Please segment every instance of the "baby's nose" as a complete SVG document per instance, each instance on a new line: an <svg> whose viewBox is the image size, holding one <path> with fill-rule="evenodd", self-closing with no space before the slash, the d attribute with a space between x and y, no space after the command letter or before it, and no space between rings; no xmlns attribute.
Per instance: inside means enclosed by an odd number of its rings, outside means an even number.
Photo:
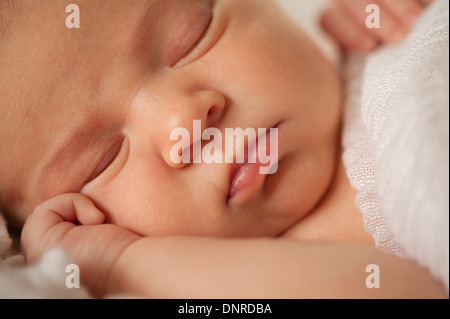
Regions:
<svg viewBox="0 0 450 319"><path fill-rule="evenodd" d="M169 143L163 143L162 155L167 164L172 167L181 168L187 165L187 163L174 163L170 155L173 150L173 145L177 142L170 139L173 132L180 129L189 132L190 138L190 143L183 148L190 148L196 143L201 145L201 135L194 131L194 122L197 123L197 130L200 123L202 133L207 128L214 127L223 117L226 105L226 99L224 95L217 91L211 90L204 90L198 91L191 95L187 95L176 101L175 105L171 105L170 110L167 115L168 119L167 124L168 131L165 137Z"/></svg>
<svg viewBox="0 0 450 319"><path fill-rule="evenodd" d="M197 92L191 96L185 97L178 105L175 113L171 114L171 123L178 123L174 126L187 128L191 126L194 120L200 120L202 123L202 127L206 128L211 127L221 119L223 115L226 103L224 95L216 91L210 90L206 90Z"/></svg>

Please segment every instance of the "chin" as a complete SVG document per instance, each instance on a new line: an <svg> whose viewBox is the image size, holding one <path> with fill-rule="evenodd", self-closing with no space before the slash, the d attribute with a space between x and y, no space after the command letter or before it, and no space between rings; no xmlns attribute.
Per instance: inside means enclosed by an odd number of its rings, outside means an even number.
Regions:
<svg viewBox="0 0 450 319"><path fill-rule="evenodd" d="M337 160L332 156L319 160L313 157L309 158L305 158L301 152L296 152L288 155L280 160L279 167L279 171L274 175L268 176L264 188L264 210L269 215L279 220L280 227L284 225L284 230L290 228L313 212L323 199L329 190L335 175Z"/></svg>

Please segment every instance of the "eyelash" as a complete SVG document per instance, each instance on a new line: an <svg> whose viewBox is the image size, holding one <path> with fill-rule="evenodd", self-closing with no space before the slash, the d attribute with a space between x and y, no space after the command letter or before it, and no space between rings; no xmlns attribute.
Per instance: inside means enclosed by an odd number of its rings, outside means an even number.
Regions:
<svg viewBox="0 0 450 319"><path fill-rule="evenodd" d="M90 176L85 184L89 183L93 181L100 176L110 168L114 163L119 156L123 149L123 144L124 144L123 140L122 140L113 144L107 151L103 156Z"/></svg>
<svg viewBox="0 0 450 319"><path fill-rule="evenodd" d="M173 66L174 67L179 67L184 65L190 62L193 62L199 58L200 56L189 59L195 52L200 50L204 41L208 36L212 28L212 26L214 19L214 13L212 9L211 7L211 9L210 18L205 28L196 39L191 46L187 49Z"/></svg>

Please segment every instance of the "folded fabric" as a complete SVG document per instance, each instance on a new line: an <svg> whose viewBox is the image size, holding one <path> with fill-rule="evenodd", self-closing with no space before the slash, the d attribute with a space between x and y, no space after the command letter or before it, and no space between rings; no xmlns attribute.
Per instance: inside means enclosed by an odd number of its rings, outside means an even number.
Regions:
<svg viewBox="0 0 450 319"><path fill-rule="evenodd" d="M43 257L39 263L28 266L23 266L13 265L23 263L23 257L19 255L14 257L11 257L0 263L0 299L6 299L10 298L19 299L38 298L65 299L82 299L91 298L90 294L81 286L75 286L74 273L68 266L72 265L70 260L62 250L56 248L47 252Z"/></svg>
<svg viewBox="0 0 450 319"><path fill-rule="evenodd" d="M436 0L419 19L407 39L399 45L385 47L368 56L352 55L347 66L348 90L349 97L347 104L343 142L345 150L344 161L351 184L359 191L355 202L363 214L366 230L370 233L381 250L415 259L430 270L432 274L442 281L448 292L449 284L449 45L448 39L449 21L449 2L445 0Z"/></svg>
<svg viewBox="0 0 450 319"><path fill-rule="evenodd" d="M87 290L81 286L78 288L68 288L66 284L66 279L72 274L67 271L67 267L71 262L67 255L61 250L57 248L48 251L37 264L26 266L23 255L13 247L13 240L10 235L4 218L0 213L0 299L5 299L12 298L16 299L31 298L92 298Z"/></svg>

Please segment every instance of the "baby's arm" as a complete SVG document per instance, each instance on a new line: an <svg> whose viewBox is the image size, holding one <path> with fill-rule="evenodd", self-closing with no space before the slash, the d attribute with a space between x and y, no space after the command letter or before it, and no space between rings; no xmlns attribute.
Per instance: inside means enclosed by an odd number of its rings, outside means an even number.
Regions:
<svg viewBox="0 0 450 319"><path fill-rule="evenodd" d="M309 298L440 297L446 297L441 287L426 271L412 262L383 254L372 248L345 244L319 243L305 243L282 239L214 239L185 237L143 238L118 226L101 224L104 216L85 196L68 194L56 197L38 206L23 228L22 243L27 260L35 260L48 248L59 245L65 248L80 268L81 279L97 297L112 293L123 293L154 298ZM365 271L368 264L376 264L380 267L381 289L367 289L365 282L368 275Z"/></svg>
<svg viewBox="0 0 450 319"><path fill-rule="evenodd" d="M389 43L395 43L401 41L408 33L417 18L432 0L332 0L322 15L321 22L324 30L334 37L341 46L346 50L353 50L369 52L377 48L380 44ZM368 6L373 4L377 5L379 9L380 23L379 28L369 28L365 23L372 11L366 12Z"/></svg>
<svg viewBox="0 0 450 319"><path fill-rule="evenodd" d="M440 285L425 269L418 267L415 263L382 253L373 248L351 244L302 242L280 239L271 239L234 240L176 237L160 238L145 238L135 242L128 247L119 259L112 273L114 288L118 291L125 291L152 298L214 298L229 299L240 298L261 299L334 298L447 298L445 291ZM366 267L372 264L378 265L380 270L380 288L369 289L366 285Z"/></svg>

